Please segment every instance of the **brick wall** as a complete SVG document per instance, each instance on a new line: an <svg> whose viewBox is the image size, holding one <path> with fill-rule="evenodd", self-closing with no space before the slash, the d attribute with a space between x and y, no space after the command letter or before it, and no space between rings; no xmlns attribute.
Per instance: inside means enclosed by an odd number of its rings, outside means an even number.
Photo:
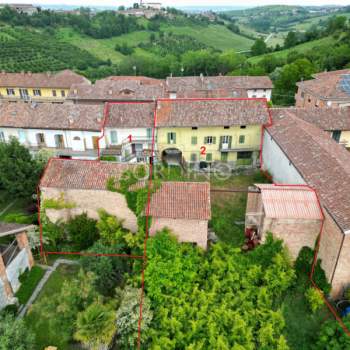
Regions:
<svg viewBox="0 0 350 350"><path fill-rule="evenodd" d="M16 234L16 238L18 245L21 250L26 248L26 252L28 257L29 266L30 270L33 266L34 264L34 259L32 255L31 249L29 244L26 232L21 232L23 233Z"/></svg>
<svg viewBox="0 0 350 350"><path fill-rule="evenodd" d="M264 233L262 239L263 241L266 237L266 232L272 232L275 237L283 240L287 247L294 261L296 259L302 247L307 246L314 249L315 242L320 231L321 224L321 220L312 220L290 219L279 219L265 218L264 220L262 233Z"/></svg>
<svg viewBox="0 0 350 350"><path fill-rule="evenodd" d="M49 219L53 222L55 222L60 219L66 221L70 218L85 212L89 215L88 216L95 219L99 219L98 210L103 209L110 214L115 216L120 219L124 220L123 226L127 229L133 232L136 232L138 228L137 223L137 219L135 215L128 207L125 197L121 194L116 192L93 190L66 190L51 188L42 188L42 201L49 198L58 199L63 192L65 202L73 203L77 204L75 208L58 210L52 209L47 209L46 213Z"/></svg>
<svg viewBox="0 0 350 350"><path fill-rule="evenodd" d="M160 218L152 217L152 224L150 230L150 235L154 236L156 232L161 230L166 227L170 229L178 238L179 242L190 242L195 243L203 249L207 249L208 221L204 220L192 220L182 219Z"/></svg>

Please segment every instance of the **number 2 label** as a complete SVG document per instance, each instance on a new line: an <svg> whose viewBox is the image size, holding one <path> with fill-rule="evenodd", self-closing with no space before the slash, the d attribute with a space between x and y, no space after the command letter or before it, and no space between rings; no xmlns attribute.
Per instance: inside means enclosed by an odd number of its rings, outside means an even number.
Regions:
<svg viewBox="0 0 350 350"><path fill-rule="evenodd" d="M200 149L200 154L202 155L206 155L206 147L204 146L203 145Z"/></svg>

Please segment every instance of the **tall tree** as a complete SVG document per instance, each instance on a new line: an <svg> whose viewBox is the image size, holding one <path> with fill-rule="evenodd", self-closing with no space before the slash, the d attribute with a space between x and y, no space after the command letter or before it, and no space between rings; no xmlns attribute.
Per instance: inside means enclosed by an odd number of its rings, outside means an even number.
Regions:
<svg viewBox="0 0 350 350"><path fill-rule="evenodd" d="M28 149L20 144L17 138L12 137L8 143L0 142L0 186L10 195L21 197L28 197L35 193L37 184L38 185L40 173L42 169L42 163L38 163L31 155Z"/></svg>
<svg viewBox="0 0 350 350"><path fill-rule="evenodd" d="M298 44L298 40L297 35L294 31L289 31L291 32L288 32L286 39L285 37L284 46L286 48L290 48L297 45Z"/></svg>
<svg viewBox="0 0 350 350"><path fill-rule="evenodd" d="M261 55L267 52L267 46L265 42L262 38L258 38L253 45L251 49L252 55L254 56Z"/></svg>

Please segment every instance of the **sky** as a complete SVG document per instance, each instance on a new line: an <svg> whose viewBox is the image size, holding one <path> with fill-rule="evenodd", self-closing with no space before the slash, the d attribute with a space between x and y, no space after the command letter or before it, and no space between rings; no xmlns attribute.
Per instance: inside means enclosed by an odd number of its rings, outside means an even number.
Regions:
<svg viewBox="0 0 350 350"><path fill-rule="evenodd" d="M161 2L165 6L238 6L259 6L273 4L304 5L350 5L350 0L172 0L144 0L151 2ZM0 3L30 3L47 5L58 4L74 5L81 6L81 5L88 6L112 6L129 5L138 1L128 0L0 0Z"/></svg>

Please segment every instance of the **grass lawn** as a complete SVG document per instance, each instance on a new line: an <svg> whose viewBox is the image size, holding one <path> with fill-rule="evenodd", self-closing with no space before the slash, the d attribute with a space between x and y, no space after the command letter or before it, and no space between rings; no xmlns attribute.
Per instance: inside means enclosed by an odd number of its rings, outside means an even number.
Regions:
<svg viewBox="0 0 350 350"><path fill-rule="evenodd" d="M247 60L252 64L256 64L257 63L263 58L267 56L269 57L273 56L277 58L286 58L290 52L295 51L301 53L303 53L316 48L322 46L332 47L335 42L335 40L331 37L326 37L321 39L312 41L298 45L292 48L268 54L257 56L252 57Z"/></svg>
<svg viewBox="0 0 350 350"><path fill-rule="evenodd" d="M68 344L62 344L62 340L60 336L60 330L58 329L54 332L49 328L48 324L39 322L41 316L40 312L29 311L25 317L25 321L27 325L36 335L36 349L41 350L47 346L52 345L59 346L59 350L69 350L73 348ZM73 279L77 274L80 266L60 265L55 272L53 272L48 281L44 287L38 298L36 302L40 300L44 297L49 297L55 293L59 292L61 289L64 281L68 281Z"/></svg>
<svg viewBox="0 0 350 350"><path fill-rule="evenodd" d="M16 296L18 299L20 304L26 304L33 292L39 282L45 273L45 270L38 266L34 266L30 271L24 273L21 277L21 286L19 290L17 291Z"/></svg>
<svg viewBox="0 0 350 350"><path fill-rule="evenodd" d="M286 323L286 327L284 333L291 350L307 350L311 349L315 341L315 339L323 322L333 317L325 305L314 314L310 310L306 299L304 295L309 286L308 277L305 275L299 277L294 288L288 290L282 304L282 310Z"/></svg>

